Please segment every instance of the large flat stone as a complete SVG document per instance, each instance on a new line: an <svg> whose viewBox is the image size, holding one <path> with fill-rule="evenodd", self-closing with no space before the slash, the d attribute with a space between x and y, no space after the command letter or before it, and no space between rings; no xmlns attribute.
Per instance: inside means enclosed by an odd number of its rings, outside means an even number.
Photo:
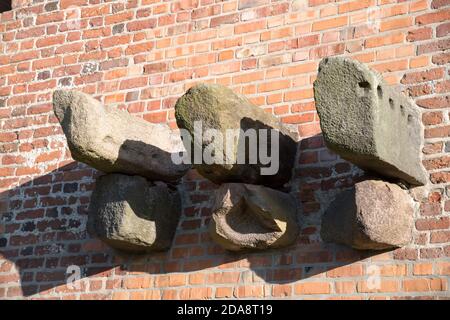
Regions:
<svg viewBox="0 0 450 320"><path fill-rule="evenodd" d="M289 194L261 186L236 183L228 183L221 186L215 193L212 218L209 227L211 237L224 248L231 251L238 251L250 249L263 249L283 247L291 244L295 241L298 234L297 213L295 201Z"/></svg>
<svg viewBox="0 0 450 320"><path fill-rule="evenodd" d="M296 134L290 131L274 116L255 106L243 96L236 94L229 88L215 84L199 84L189 89L177 102L175 106L175 115L179 128L187 129L192 136L192 144L185 146L193 151L195 146L203 151L208 148L219 150L214 156L226 163L197 163L193 162L195 167L201 175L216 183L239 182L254 184L260 184L276 188L281 187L290 180L296 154ZM207 129L214 129L219 131L226 140L226 129L242 130L246 133L248 129L255 129L257 133L265 133L259 129L274 129L279 135L277 140L279 147L279 152L274 152L279 164L276 171L270 174L264 173L260 170L271 166L261 162L259 156L261 146L267 147L267 154L271 155L271 140L269 130L263 136L268 138L266 143L256 143L251 145L257 150L253 154L258 157L256 163L252 164L247 159L244 164L237 164L238 150L245 150L245 155L249 155L250 143L244 143L243 134L231 144L231 153L227 154L227 147L220 149L220 141L206 135ZM201 122L203 139L196 143L194 134L195 130L194 125L196 121Z"/></svg>
<svg viewBox="0 0 450 320"><path fill-rule="evenodd" d="M108 174L98 178L93 192L89 209L88 230L91 235L99 238L114 248L124 251L136 253L165 250L170 248L178 223L181 212L181 200L178 191L169 189L164 183L154 184L139 176L130 176L119 174Z"/></svg>
<svg viewBox="0 0 450 320"><path fill-rule="evenodd" d="M328 147L345 159L364 169L374 171L384 176L402 179L410 184L419 185L427 183L427 177L421 163L421 147L423 140L423 129L419 112L410 100L400 92L396 91L387 85L379 74L372 71L366 66L361 63L347 58L337 57L332 57L321 60L318 76L314 84L314 93L317 109L324 138Z"/></svg>
<svg viewBox="0 0 450 320"><path fill-rule="evenodd" d="M53 96L54 111L67 138L68 145L74 159L85 163L101 171L109 173L123 173L143 176L153 180L157 180L169 182L177 182L191 166L185 165L175 165L171 159L171 154L176 152L185 151L180 137L171 131L167 125L150 123L140 118L135 117L126 112L108 106L104 106L94 98L82 92L57 90Z"/></svg>
<svg viewBox="0 0 450 320"><path fill-rule="evenodd" d="M356 183L354 187L339 194L326 211L323 217L321 232L322 239L327 242L334 242L347 245L357 249L364 249L381 250L409 245L412 240L413 216L413 201L406 190L401 189L398 185L378 180L367 180L362 182Z"/></svg>

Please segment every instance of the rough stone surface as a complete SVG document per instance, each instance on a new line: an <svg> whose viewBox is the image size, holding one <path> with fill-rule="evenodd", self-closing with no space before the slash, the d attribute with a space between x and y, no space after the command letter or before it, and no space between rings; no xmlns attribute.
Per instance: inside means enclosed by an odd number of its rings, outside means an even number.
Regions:
<svg viewBox="0 0 450 320"><path fill-rule="evenodd" d="M227 250L236 251L251 249L262 249L283 247L292 244L296 239L298 232L295 201L289 194L261 186L236 183L228 183L221 186L216 192L213 207L213 213L209 228L211 237L220 245Z"/></svg>
<svg viewBox="0 0 450 320"><path fill-rule="evenodd" d="M401 189L398 185L378 180L367 180L362 182L356 183L354 187L339 194L326 211L322 221L321 236L324 241L345 244L356 249L364 249L381 250L409 245L412 239L413 215L413 201L406 190Z"/></svg>
<svg viewBox="0 0 450 320"><path fill-rule="evenodd" d="M82 92L57 90L53 96L54 111L67 138L69 148L74 159L85 163L99 170L109 173L123 173L143 176L153 180L157 180L169 182L176 182L183 176L190 167L186 165L175 165L171 159L171 153L185 151L180 137L171 131L167 125L150 123L140 118L135 117L126 112L102 105L99 101Z"/></svg>
<svg viewBox="0 0 450 320"><path fill-rule="evenodd" d="M178 191L169 189L164 183L154 184L139 176L130 176L119 174L108 174L98 178L91 200L89 209L88 230L90 234L97 237L117 249L130 252L143 252L164 250L170 247L177 227L181 212L181 200Z"/></svg>
<svg viewBox="0 0 450 320"><path fill-rule="evenodd" d="M194 137L194 121L201 121L203 140L196 144L201 151L217 142L204 134L207 129L217 129L226 138L226 129L242 129L245 133L246 129L275 129L279 134L279 171L273 175L261 175L261 168L270 166L261 163L259 157L256 164L252 164L248 161L243 164L234 163L237 158L238 150L246 149L245 154L249 154L249 143L243 144L237 138L232 147L233 151L231 155L226 156L226 150L222 150L219 155L214 155L224 161L228 160L228 164L208 164L204 162L200 164L194 164L195 168L205 177L216 183L239 182L254 184L260 184L276 188L281 187L290 180L296 154L296 134L290 131L274 116L255 106L243 96L235 94L231 89L217 84L199 84L189 89L177 102L175 108L175 114L178 126L188 130ZM193 148L196 143L193 137L191 146L186 144L186 148ZM270 136L268 142L268 154L271 155Z"/></svg>
<svg viewBox="0 0 450 320"><path fill-rule="evenodd" d="M374 171L384 176L402 179L410 184L417 185L426 184L427 178L420 160L423 129L419 112L408 98L387 85L380 75L370 70L367 66L347 58L333 57L321 61L317 79L314 83L314 93L317 109L324 138L328 147L345 159L364 169Z"/></svg>

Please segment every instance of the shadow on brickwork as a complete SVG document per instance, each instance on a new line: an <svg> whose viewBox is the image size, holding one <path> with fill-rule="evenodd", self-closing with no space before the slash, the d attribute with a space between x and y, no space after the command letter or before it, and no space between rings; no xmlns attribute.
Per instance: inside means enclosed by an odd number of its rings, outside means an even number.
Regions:
<svg viewBox="0 0 450 320"><path fill-rule="evenodd" d="M39 293L57 295L67 282L70 275L67 268L73 265L80 267L82 282L88 277L105 277L112 282L107 282L106 289L122 288L122 282L113 280L129 272L143 272L147 274L165 274L200 271L210 269L208 273L241 271L239 282L263 280L268 283L288 283L311 277L323 272L370 257L374 252L355 251L342 246L322 243L319 236L321 217L323 211L339 190L351 186L355 180L361 179L361 172L327 151L320 135L304 139L299 144L298 162L292 182L292 193L298 198L299 208L298 220L301 226L301 231L296 244L288 248L260 252L228 253L210 240L207 230L210 214L209 200L212 192L217 186L202 178L192 170L182 180L183 213L171 249L166 252L141 255L130 255L115 251L89 235L86 230L87 210L91 194L98 172L82 163L74 162L1 194L1 215L0 254L15 265L19 278L15 279L14 272L7 272L0 275L9 287L20 286L24 296L28 297ZM220 283L221 279L215 279L213 283Z"/></svg>

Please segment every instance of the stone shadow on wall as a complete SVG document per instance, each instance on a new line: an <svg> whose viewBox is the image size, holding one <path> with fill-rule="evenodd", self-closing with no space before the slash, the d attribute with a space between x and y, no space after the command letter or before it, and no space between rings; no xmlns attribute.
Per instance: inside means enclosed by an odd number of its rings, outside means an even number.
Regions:
<svg viewBox="0 0 450 320"><path fill-rule="evenodd" d="M86 244L87 234L85 220L90 193L93 187L94 177L98 174L91 168L78 162L74 162L8 190L0 193L0 257L6 260L0 266L2 272L13 274L2 279L12 287L18 286L25 297L39 293L46 292L65 283L70 274L66 274L67 268L72 265L85 266L85 276L107 272L111 269L110 265L102 265L106 260L105 255L100 252L92 254L83 250L90 247ZM15 264L16 272L10 271L15 267L10 264Z"/></svg>
<svg viewBox="0 0 450 320"><path fill-rule="evenodd" d="M298 217L301 227L300 234L295 244L287 248L255 252L230 253L213 243L207 231L210 214L209 201L211 192L216 186L194 174L190 173L183 178L181 185L184 199L190 199L192 203L184 203L182 216L170 251L140 255L132 255L115 251L96 239L91 238L86 230L87 212L90 196L99 172L81 163L75 162L62 167L5 192L0 195L1 218L0 253L5 260L0 266L2 281L7 282L9 287L20 287L24 296L29 297L35 294L79 293L86 291L89 282L87 277L107 277L105 290L126 288L122 280L115 280L125 273L143 272L148 275L196 272L211 269L205 276L204 285L225 281L220 274L224 272L241 271L240 277L235 283L223 282L232 286L243 282L242 277L250 277L244 281L257 283L262 280L270 284L290 283L313 277L341 266L347 265L381 253L380 251L358 251L339 245L322 243L319 236L321 215L336 194L333 190L349 187L356 178L352 172L352 165L338 159L308 165L309 153L325 151L322 139L320 135L304 139L298 145L300 166L296 170L292 191L298 198L300 209ZM81 284L81 289L68 290L65 285L73 273L68 273L68 266L79 266L81 279L73 284ZM7 274L12 262L16 266L18 277ZM320 193L332 193L332 196L324 196ZM168 287L159 290L174 289ZM252 271L245 273L246 268Z"/></svg>

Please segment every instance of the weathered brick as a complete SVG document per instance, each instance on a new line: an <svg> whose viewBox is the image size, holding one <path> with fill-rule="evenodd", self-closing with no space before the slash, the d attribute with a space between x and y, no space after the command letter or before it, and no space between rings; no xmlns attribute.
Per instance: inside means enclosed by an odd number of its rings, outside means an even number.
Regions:
<svg viewBox="0 0 450 320"><path fill-rule="evenodd" d="M444 74L444 70L441 68L434 68L436 69L431 69L426 71L414 72L406 74L405 75L402 79L401 82L405 84L417 83L434 80L443 78Z"/></svg>
<svg viewBox="0 0 450 320"><path fill-rule="evenodd" d="M442 217L444 218L436 218L420 219L416 220L416 226L417 230L429 230L444 229L448 229L450 226L450 218L446 217Z"/></svg>
<svg viewBox="0 0 450 320"><path fill-rule="evenodd" d="M210 22L210 27L213 28L219 26L223 24L231 24L239 21L239 16L237 13L233 13L228 15L216 17L212 18Z"/></svg>
<svg viewBox="0 0 450 320"><path fill-rule="evenodd" d="M430 39L432 38L433 32L432 28L428 27L424 27L424 28L417 29L408 31L408 34L406 38L407 40L412 42L414 41L418 41Z"/></svg>

